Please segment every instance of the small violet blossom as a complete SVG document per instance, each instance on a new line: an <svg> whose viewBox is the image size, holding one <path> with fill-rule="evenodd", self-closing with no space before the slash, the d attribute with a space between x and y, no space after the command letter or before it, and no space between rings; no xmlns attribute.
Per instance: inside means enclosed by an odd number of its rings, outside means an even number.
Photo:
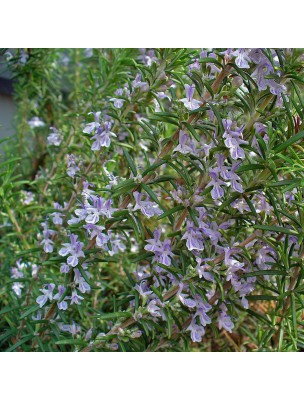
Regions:
<svg viewBox="0 0 304 400"><path fill-rule="evenodd" d="M200 107L201 102L193 98L195 88L194 85L191 85L185 84L186 96L187 97L180 100L185 106L188 110L194 110Z"/></svg>
<svg viewBox="0 0 304 400"><path fill-rule="evenodd" d="M70 255L67 260L67 264L73 267L77 266L78 265L79 259L85 256L83 251L82 250L82 249L84 245L82 242L78 241L78 235L72 234L69 235L70 238L70 242L72 243L64 243L62 248L59 251L59 255L63 256L63 257L69 254L71 254Z"/></svg>
<svg viewBox="0 0 304 400"><path fill-rule="evenodd" d="M51 126L52 133L49 134L47 138L47 144L49 145L60 146L60 145L62 141L62 135L58 132L56 128L52 127Z"/></svg>
<svg viewBox="0 0 304 400"><path fill-rule="evenodd" d="M37 297L36 301L39 305L41 309L49 299L51 301L53 298L53 291L55 287L55 284L46 284L48 285L44 285L44 288L39 290L44 294Z"/></svg>
<svg viewBox="0 0 304 400"><path fill-rule="evenodd" d="M150 201L150 197L146 194L140 193L136 191L133 193L135 200L136 203L133 209L135 211L139 209L147 218L151 218L155 215L160 215L164 212L159 208L159 206L153 202ZM144 201L143 198L145 195L146 199Z"/></svg>
<svg viewBox="0 0 304 400"><path fill-rule="evenodd" d="M248 142L244 140L243 139L242 132L244 128L237 128L237 127L232 130L233 122L229 119L224 119L222 121L225 131L223 135L225 139L224 143L227 148L229 148L230 154L233 159L236 160L240 158L243 159L245 158L245 154L244 150L239 146L242 144L248 144Z"/></svg>

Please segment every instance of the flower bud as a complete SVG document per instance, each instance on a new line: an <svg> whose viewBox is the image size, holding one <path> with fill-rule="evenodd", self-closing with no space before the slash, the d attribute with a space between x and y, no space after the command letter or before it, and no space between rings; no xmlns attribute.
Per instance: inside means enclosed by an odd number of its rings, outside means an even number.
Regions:
<svg viewBox="0 0 304 400"><path fill-rule="evenodd" d="M237 88L239 88L241 85L242 87L243 81L242 77L238 76L234 76L234 78L232 80L232 87Z"/></svg>

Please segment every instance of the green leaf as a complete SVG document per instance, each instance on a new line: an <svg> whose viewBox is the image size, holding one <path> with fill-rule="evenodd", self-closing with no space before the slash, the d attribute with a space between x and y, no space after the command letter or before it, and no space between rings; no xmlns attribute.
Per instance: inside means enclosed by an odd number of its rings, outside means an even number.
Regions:
<svg viewBox="0 0 304 400"><path fill-rule="evenodd" d="M247 273L242 274L243 277L248 278L246 277L263 276L277 276L275 275L281 276L285 276L289 275L285 272L280 270L258 270L260 271L255 271Z"/></svg>
<svg viewBox="0 0 304 400"><path fill-rule="evenodd" d="M31 307L24 313L20 316L20 319L23 319L29 315L39 310L39 308L40 308L38 304L35 305Z"/></svg>
<svg viewBox="0 0 304 400"><path fill-rule="evenodd" d="M124 312L118 312L103 314L98 316L98 319L105 320L110 320L120 318L128 318L132 317L132 313L130 312L126 312L126 311Z"/></svg>
<svg viewBox="0 0 304 400"><path fill-rule="evenodd" d="M79 339L65 339L57 341L56 340L55 344L60 345L84 345L87 343L83 340Z"/></svg>
<svg viewBox="0 0 304 400"><path fill-rule="evenodd" d="M157 218L158 219L162 219L166 217L171 216L172 214L182 210L185 208L183 205L178 205L180 206L177 206L171 209L166 211Z"/></svg>
<svg viewBox="0 0 304 400"><path fill-rule="evenodd" d="M137 170L133 161L128 151L124 148L123 149L124 155L127 161L134 176L137 176Z"/></svg>
<svg viewBox="0 0 304 400"><path fill-rule="evenodd" d="M299 132L299 133L293 136L286 141L280 145L274 148L274 152L277 153L281 152L288 148L290 146L303 138L304 138L304 130L303 132Z"/></svg>
<svg viewBox="0 0 304 400"><path fill-rule="evenodd" d="M297 231L291 230L290 229L278 226L274 226L258 225L253 225L255 229L270 231L282 233L291 235L295 235L298 236L299 234Z"/></svg>
<svg viewBox="0 0 304 400"><path fill-rule="evenodd" d="M265 301L278 300L276 296L266 295L250 295L246 296L247 300L252 301Z"/></svg>

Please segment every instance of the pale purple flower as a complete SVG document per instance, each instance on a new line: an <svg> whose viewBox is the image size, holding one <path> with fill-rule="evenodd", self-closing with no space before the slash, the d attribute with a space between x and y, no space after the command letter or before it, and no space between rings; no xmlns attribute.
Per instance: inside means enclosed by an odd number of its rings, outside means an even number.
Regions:
<svg viewBox="0 0 304 400"><path fill-rule="evenodd" d="M195 319L194 317L187 329L188 332L188 329L191 333L191 338L193 342L201 342L203 337L205 333L205 329L201 326L196 324Z"/></svg>
<svg viewBox="0 0 304 400"><path fill-rule="evenodd" d="M250 68L249 62L251 61L250 57L248 55L248 49L238 49L232 53L235 57L236 56L235 64L240 68Z"/></svg>
<svg viewBox="0 0 304 400"><path fill-rule="evenodd" d="M255 207L257 213L265 212L267 214L265 215L269 215L273 210L273 207L268 203L266 198L264 194L262 193L256 193L253 198L252 201Z"/></svg>
<svg viewBox="0 0 304 400"><path fill-rule="evenodd" d="M205 327L206 325L211 323L212 322L210 317L207 314L207 312L211 310L212 307L211 306L209 303L203 302L200 296L196 295L195 297L196 305L196 313L195 313L193 318L194 318L198 317L200 321L201 325Z"/></svg>
<svg viewBox="0 0 304 400"><path fill-rule="evenodd" d="M243 193L243 191L244 191L241 183L239 182L241 179L235 172L241 163L242 162L238 162L233 164L229 173L228 174L228 178L230 182L231 188L235 191L240 192L238 193Z"/></svg>
<svg viewBox="0 0 304 400"><path fill-rule="evenodd" d="M24 274L23 274L22 270L25 266L25 264L21 262L21 259L16 262L17 267L12 267L11 270L11 278L14 279L23 278ZM21 298L22 290L24 287L24 285L20 282L14 282L12 285L12 289L19 298L20 296Z"/></svg>
<svg viewBox="0 0 304 400"><path fill-rule="evenodd" d="M261 271L262 270L268 270L272 268L271 262L272 263L274 262L274 258L276 254L275 250L268 246L267 245L263 245L257 252L257 254L255 262ZM265 280L269 280L269 276L265 275L264 276Z"/></svg>
<svg viewBox="0 0 304 400"><path fill-rule="evenodd" d="M102 126L100 126L97 130L95 134L91 139L91 140L95 140L91 147L92 151L97 151L101 149L101 147L109 147L111 143L111 137L116 137L115 133L110 131L112 125L110 121L105 121Z"/></svg>
<svg viewBox="0 0 304 400"><path fill-rule="evenodd" d="M150 243L144 247L147 251L151 251L154 252L160 250L160 249L162 246L162 242L160 241L161 233L161 228L159 228L154 230L154 238L152 239L147 239L146 242Z"/></svg>
<svg viewBox="0 0 304 400"><path fill-rule="evenodd" d="M45 126L45 122L41 119L38 117L34 117L29 121L28 122L29 126L32 128L41 127Z"/></svg>
<svg viewBox="0 0 304 400"><path fill-rule="evenodd" d="M193 222L189 221L187 221L187 225L185 234L182 237L182 239L186 240L186 245L188 249L188 250L192 251L193 250L197 250L202 251L204 248L204 240L202 234L202 233L199 228L196 228Z"/></svg>
<svg viewBox="0 0 304 400"><path fill-rule="evenodd" d="M72 291L71 300L71 304L70 302L71 306L73 304L81 304L81 301L85 298L81 296L76 292L78 291L74 290Z"/></svg>
<svg viewBox="0 0 304 400"><path fill-rule="evenodd" d="M197 257L196 260L197 263L196 270L200 278L204 277L203 278L208 281L214 282L215 280L212 273L205 270L209 268L210 270L210 265L206 264L208 263L206 262L211 260L210 258L204 259Z"/></svg>
<svg viewBox="0 0 304 400"><path fill-rule="evenodd" d="M110 101L113 102L115 108L119 109L122 108L125 101L124 99L115 98L111 98Z"/></svg>
<svg viewBox="0 0 304 400"><path fill-rule="evenodd" d="M63 221L62 216L64 216L65 215L59 212L55 212L51 214L53 223L56 225L62 225ZM61 210L64 208L57 202L54 202L54 209Z"/></svg>
<svg viewBox="0 0 304 400"><path fill-rule="evenodd" d="M79 258L85 257L84 253L81 248L85 245L82 242L78 241L78 235L72 234L69 235L71 243L64 243L62 248L59 251L59 255L64 256L70 255L67 260L67 264L73 267L74 267L78 264L79 260Z"/></svg>
<svg viewBox="0 0 304 400"><path fill-rule="evenodd" d="M157 300L151 300L148 305L147 308L148 312L154 317L161 317L160 308L157 304Z"/></svg>
<svg viewBox="0 0 304 400"><path fill-rule="evenodd" d="M142 91L144 92L148 90L149 90L149 84L146 82L142 82L141 79L141 74L137 74L133 82L132 81L132 86L133 90L138 88Z"/></svg>
<svg viewBox="0 0 304 400"><path fill-rule="evenodd" d="M81 331L81 327L73 321L71 325L65 324L59 324L59 329L65 332L69 332L74 336Z"/></svg>
<svg viewBox="0 0 304 400"><path fill-rule="evenodd" d="M51 301L53 298L53 291L55 287L55 284L46 284L43 289L40 289L40 291L44 294L37 297L36 301L39 305L41 309L49 299Z"/></svg>
<svg viewBox="0 0 304 400"><path fill-rule="evenodd" d="M239 146L242 144L248 144L248 142L244 140L243 139L242 132L244 128L237 128L237 127L232 130L233 128L232 129L233 122L229 119L224 119L222 121L225 131L223 135L225 139L224 143L227 148L229 148L230 154L233 159L236 160L239 158L243 159L244 157L245 159L245 154L244 150Z"/></svg>
<svg viewBox="0 0 304 400"><path fill-rule="evenodd" d="M34 198L34 194L32 192L26 191L22 191L22 204L27 205L31 204L32 202L33 204Z"/></svg>
<svg viewBox="0 0 304 400"><path fill-rule="evenodd" d="M106 229L105 228L104 226L98 226L94 224L86 224L88 225L84 225L84 227L88 232L90 236L90 240L91 240L96 237L96 246L99 247L103 248L107 243L110 239L108 235L102 232Z"/></svg>
<svg viewBox="0 0 304 400"><path fill-rule="evenodd" d="M70 271L70 267L69 265L65 263L61 263L60 271L61 273L65 273L65 274L69 272Z"/></svg>
<svg viewBox="0 0 304 400"><path fill-rule="evenodd" d="M109 247L106 249L109 253L110 256L112 256L120 252L124 252L126 248L126 247L124 243L125 238L124 236L117 233L118 234L114 234L114 233L109 231L109 239L111 246L111 251Z"/></svg>
<svg viewBox="0 0 304 400"><path fill-rule="evenodd" d="M211 186L213 187L211 193L212 198L215 200L216 200L223 197L224 195L224 191L222 187L221 186L225 185L225 182L220 179L218 174L217 171L210 169L209 172L210 178L211 176L211 181L206 185L206 189L207 188Z"/></svg>
<svg viewBox="0 0 304 400"><path fill-rule="evenodd" d="M187 286L182 283L179 284L179 289L177 293L177 295L182 304L188 307L188 308L192 308L196 307L196 301L190 298L189 299L189 294L183 293L181 292L185 289L187 289Z"/></svg>
<svg viewBox="0 0 304 400"><path fill-rule="evenodd" d="M186 132L181 130L179 133L179 142L178 146L174 148L173 152L179 152L183 154L188 154L188 153L192 154L193 153L193 149L186 144L188 142L189 138L189 137Z"/></svg>
<svg viewBox="0 0 304 400"><path fill-rule="evenodd" d="M220 73L221 69L214 63L210 62L211 63L207 63L206 66L210 67L210 73L212 74L216 73ZM215 53L211 53L207 56L210 58L218 59L217 58L217 57Z"/></svg>
<svg viewBox="0 0 304 400"><path fill-rule="evenodd" d="M66 296L60 303L59 301L65 293L66 289L64 286L60 285L58 287L58 293L52 298L55 300L57 300L57 305L59 309L63 311L67 310L68 306L68 303L64 300L69 298Z"/></svg>
<svg viewBox="0 0 304 400"><path fill-rule="evenodd" d="M153 294L153 291L149 290L147 283L144 279L143 281L142 281L138 284L136 284L134 288L135 288L140 295L141 296L145 298L151 296L149 295Z"/></svg>
<svg viewBox="0 0 304 400"><path fill-rule="evenodd" d="M49 238L56 232L54 230L48 229L47 222L40 223L43 228L43 233L42 231L43 236L43 240L39 244L44 246L44 251L45 253L49 253L53 252L53 246L54 242Z"/></svg>
<svg viewBox="0 0 304 400"><path fill-rule="evenodd" d="M78 171L80 171L80 169L78 165L76 164L76 160L74 155L70 154L71 155L67 155L67 166L68 166L67 170L67 174L71 177L73 178Z"/></svg>
<svg viewBox="0 0 304 400"><path fill-rule="evenodd" d="M85 340L88 341L90 340L93 332L93 328L90 328L87 332L85 336Z"/></svg>
<svg viewBox="0 0 304 400"><path fill-rule="evenodd" d="M169 266L171 265L171 261L170 257L174 256L173 255L171 251L171 243L170 239L165 239L164 243L160 241L161 231L160 227L159 229L155 229L154 234L154 238L152 239L147 239L148 244L144 247L145 250L153 252L155 254L153 258L153 263L160 263Z"/></svg>
<svg viewBox="0 0 304 400"><path fill-rule="evenodd" d="M74 280L76 285L77 283L79 291L82 293L90 292L91 291L91 287L90 286L83 277L77 267L74 270ZM88 276L88 272L85 271L85 272Z"/></svg>
<svg viewBox="0 0 304 400"><path fill-rule="evenodd" d="M201 102L195 99L193 99L193 97L195 89L194 85L191 85L185 84L186 96L187 97L180 100L185 106L188 110L194 110L200 107L201 103Z"/></svg>
<svg viewBox="0 0 304 400"><path fill-rule="evenodd" d="M227 268L227 276L226 280L231 282L234 285L238 280L237 272L242 271L244 271L244 268L245 264L240 262L235 259L231 257L233 252L235 249L228 248L224 248L225 256L224 262Z"/></svg>
<svg viewBox="0 0 304 400"><path fill-rule="evenodd" d="M47 138L47 144L49 145L60 146L60 145L62 141L62 136L57 130L55 127L51 127L52 133L49 134Z"/></svg>
<svg viewBox="0 0 304 400"><path fill-rule="evenodd" d="M271 81L265 77L273 72L273 68L269 60L265 57L260 64L258 64L256 68L251 75L252 78L255 78L257 84L260 91L266 89L270 82Z"/></svg>
<svg viewBox="0 0 304 400"><path fill-rule="evenodd" d="M155 215L161 215L163 212L155 202L150 201L150 197L146 194L135 191L133 194L136 203L133 209L135 211L139 209L147 218L151 218ZM147 199L143 200L143 198L144 197Z"/></svg>
<svg viewBox="0 0 304 400"><path fill-rule="evenodd" d="M253 48L255 49L251 49L248 55L249 55L249 58L256 64L260 64L261 62L266 60L267 62L267 57L265 56L260 48Z"/></svg>
<svg viewBox="0 0 304 400"><path fill-rule="evenodd" d="M198 60L196 60L198 59L194 60L194 62L188 66L188 71L191 76L191 72L194 71L199 71L201 70L201 66Z"/></svg>
<svg viewBox="0 0 304 400"><path fill-rule="evenodd" d="M218 325L219 329L221 329L223 328L229 332L232 333L232 329L234 328L234 325L232 321L231 322L231 317L226 313L227 309L225 305L223 304L220 306L221 310L221 311L218 318Z"/></svg>
<svg viewBox="0 0 304 400"><path fill-rule="evenodd" d="M141 53L141 54L139 57L139 58L143 63L149 67L154 63L158 63L158 60L153 49L147 50L146 52L146 49L139 49Z"/></svg>
<svg viewBox="0 0 304 400"><path fill-rule="evenodd" d="M237 199L233 202L231 204L232 207L236 209L242 214L245 212L243 211L250 211L250 208L245 200L243 198L241 199Z"/></svg>
<svg viewBox="0 0 304 400"><path fill-rule="evenodd" d="M267 126L265 124L258 122L257 121L254 125L255 131L256 133L260 133L268 131L267 130Z"/></svg>
<svg viewBox="0 0 304 400"><path fill-rule="evenodd" d="M93 114L94 116L94 122L88 123L85 127L83 131L84 133L88 133L89 134L96 130L96 129L100 127L100 121L99 123L101 113L100 111L98 112L92 112L88 113L88 115Z"/></svg>
<svg viewBox="0 0 304 400"><path fill-rule="evenodd" d="M85 218L85 221L89 224L95 224L99 221L100 217L101 216L105 216L109 218L111 218L112 214L118 210L112 207L113 202L112 199L110 199L106 200L98 196L94 196L93 201L93 205L89 204L82 209L77 210L76 209L75 214L81 219Z"/></svg>

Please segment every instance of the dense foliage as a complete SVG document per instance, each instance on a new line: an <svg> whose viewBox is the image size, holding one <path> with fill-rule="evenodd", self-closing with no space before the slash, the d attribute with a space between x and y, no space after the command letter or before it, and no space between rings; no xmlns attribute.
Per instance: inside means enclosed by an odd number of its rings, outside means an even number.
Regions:
<svg viewBox="0 0 304 400"><path fill-rule="evenodd" d="M1 68L10 70L13 76L18 113L16 117L16 135L2 140L3 152L0 177L1 220L0 225L0 347L4 351L297 351L304 347L303 322L303 226L304 222L303 95L303 49L20 49L13 51L1 49Z"/></svg>

